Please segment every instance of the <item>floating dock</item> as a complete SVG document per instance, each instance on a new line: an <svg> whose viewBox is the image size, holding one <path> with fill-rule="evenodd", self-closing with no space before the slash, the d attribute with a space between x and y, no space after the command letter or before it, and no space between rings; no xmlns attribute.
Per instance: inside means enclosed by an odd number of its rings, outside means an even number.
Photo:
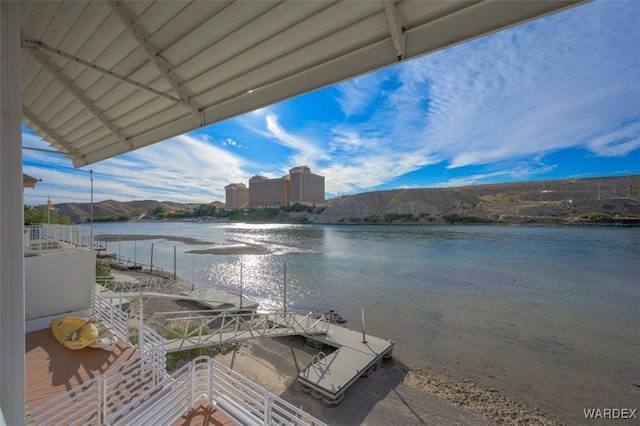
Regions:
<svg viewBox="0 0 640 426"><path fill-rule="evenodd" d="M336 405L341 402L348 387L354 383L359 377L366 377L381 364L382 360L391 357L394 344L393 340L386 340L366 334L363 342L363 333L336 325L330 324L326 335L304 335L308 340L323 344L337 349L326 355L322 352L315 356L311 365L306 369L298 374L297 380L300 384L302 392L313 396L329 405Z"/></svg>

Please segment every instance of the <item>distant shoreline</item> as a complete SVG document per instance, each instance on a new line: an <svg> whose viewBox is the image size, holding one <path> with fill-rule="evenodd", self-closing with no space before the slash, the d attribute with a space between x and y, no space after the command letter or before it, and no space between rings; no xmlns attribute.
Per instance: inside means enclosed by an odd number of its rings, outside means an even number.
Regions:
<svg viewBox="0 0 640 426"><path fill-rule="evenodd" d="M134 234L102 234L97 242L139 241L150 240L158 240L175 241L180 242L186 245L194 245L203 246L201 245L214 246L202 249L195 249L187 251L184 253L197 254L226 255L255 255L268 254L271 252L259 245L250 245L246 243L236 243L242 245L236 245L232 242L229 244L221 244L209 241L201 240L195 238L170 235Z"/></svg>

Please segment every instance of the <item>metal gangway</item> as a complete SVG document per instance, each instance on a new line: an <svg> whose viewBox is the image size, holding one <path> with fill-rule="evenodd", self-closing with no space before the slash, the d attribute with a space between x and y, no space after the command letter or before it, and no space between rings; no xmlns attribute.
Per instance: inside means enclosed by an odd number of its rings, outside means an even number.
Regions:
<svg viewBox="0 0 640 426"><path fill-rule="evenodd" d="M179 281L150 276L151 277L141 277L131 281L123 281L112 279L97 279L98 283L112 292L126 297L137 296L147 294L159 294L180 296L187 292L189 293L189 297L195 299L203 299L207 294L207 289L194 286L189 286ZM222 295L225 291L219 290Z"/></svg>
<svg viewBox="0 0 640 426"><path fill-rule="evenodd" d="M209 310L193 311L160 312L154 314L147 318L147 322L152 321L155 327L167 340L166 347L167 352L173 352L216 345L238 342L256 338L301 335L316 335L327 334L329 327L329 318L325 315L317 315L312 312L303 314L288 310L277 310L240 312L236 310L216 312Z"/></svg>
<svg viewBox="0 0 640 426"><path fill-rule="evenodd" d="M145 304L149 299L162 298L195 302L203 307L217 310L234 308L243 309L256 309L258 304L241 295L225 289L209 287L205 288L199 287L185 281L154 277L141 277L131 281L123 281L112 279L104 279L98 280L100 296L116 302L126 300L137 300L142 299Z"/></svg>

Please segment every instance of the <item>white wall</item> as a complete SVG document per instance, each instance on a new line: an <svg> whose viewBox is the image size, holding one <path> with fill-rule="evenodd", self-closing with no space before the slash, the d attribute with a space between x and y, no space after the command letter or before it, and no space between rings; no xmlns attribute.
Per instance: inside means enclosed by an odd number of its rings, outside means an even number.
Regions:
<svg viewBox="0 0 640 426"><path fill-rule="evenodd" d="M0 408L5 422L10 425L25 424L25 364L23 251L22 247L23 219L22 156L20 74L21 60L20 35L20 2L0 1L0 211Z"/></svg>
<svg viewBox="0 0 640 426"><path fill-rule="evenodd" d="M54 252L39 256L24 258L25 264L25 318L26 320L90 309L90 291L95 285L95 252L83 251L75 252Z"/></svg>

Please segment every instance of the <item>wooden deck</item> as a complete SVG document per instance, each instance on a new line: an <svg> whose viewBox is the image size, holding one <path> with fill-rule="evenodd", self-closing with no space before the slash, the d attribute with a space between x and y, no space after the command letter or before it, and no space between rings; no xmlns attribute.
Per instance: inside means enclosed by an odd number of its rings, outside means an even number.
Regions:
<svg viewBox="0 0 640 426"><path fill-rule="evenodd" d="M26 352L25 356L26 374L26 396L27 410L32 409L104 373L110 369L115 369L125 362L137 356L137 350L124 342L119 342L113 353L99 349L85 348L75 351L66 348L54 339L50 328L41 330L26 334ZM200 404L177 421L174 425L209 425L230 426L236 424L217 409ZM117 401L110 401L109 405L111 409L120 405L130 397L145 389L146 385L140 382L140 378L132 377L128 383L123 383L121 390L117 392Z"/></svg>
<svg viewBox="0 0 640 426"><path fill-rule="evenodd" d="M123 342L119 342L113 353L99 349L85 348L75 351L66 348L54 339L50 328L41 330L26 334L26 352L25 356L26 374L26 398L27 406L33 408L75 387L136 356L136 349Z"/></svg>
<svg viewBox="0 0 640 426"><path fill-rule="evenodd" d="M206 404L200 404L175 422L173 426L234 426L237 424L229 419L225 414Z"/></svg>

